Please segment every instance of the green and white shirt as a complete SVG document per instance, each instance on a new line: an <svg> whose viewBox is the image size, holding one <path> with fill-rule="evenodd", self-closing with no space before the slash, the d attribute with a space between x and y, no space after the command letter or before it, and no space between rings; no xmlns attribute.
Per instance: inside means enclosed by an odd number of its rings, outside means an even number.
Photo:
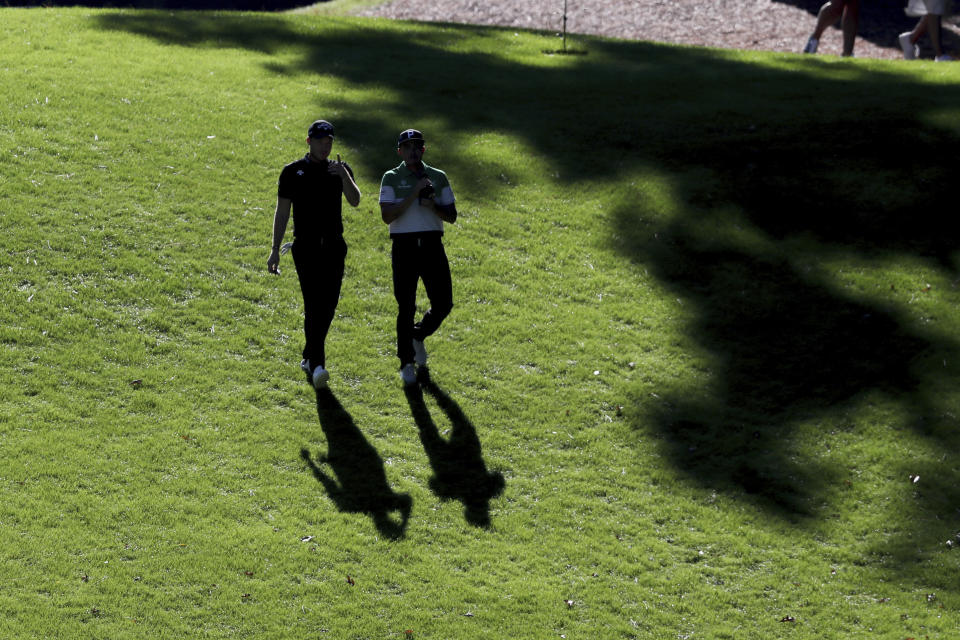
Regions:
<svg viewBox="0 0 960 640"><path fill-rule="evenodd" d="M431 209L421 206L416 199L396 220L388 225L391 236L398 234L430 232L443 232L443 222ZM420 178L402 162L398 167L386 172L382 178L379 202L390 204L401 202L411 194ZM440 170L423 163L424 170L434 186L436 193L435 203L444 206L454 204L455 198L446 174Z"/></svg>

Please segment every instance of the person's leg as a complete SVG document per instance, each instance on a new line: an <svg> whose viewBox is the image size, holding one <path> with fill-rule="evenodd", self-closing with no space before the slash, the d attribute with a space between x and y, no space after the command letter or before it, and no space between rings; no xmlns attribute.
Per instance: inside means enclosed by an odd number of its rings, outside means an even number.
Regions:
<svg viewBox="0 0 960 640"><path fill-rule="evenodd" d="M919 52L919 47L916 43L919 38L925 29L925 20L921 18L913 30L901 33L898 37L898 42L903 52L904 59L909 60L917 59Z"/></svg>
<svg viewBox="0 0 960 640"><path fill-rule="evenodd" d="M929 35L934 52L935 58L943 55L941 40L941 29L942 21L940 15L928 14L923 18L926 23L926 30Z"/></svg>
<svg viewBox="0 0 960 640"><path fill-rule="evenodd" d="M843 35L843 56L852 56L853 54L859 19L860 4L859 0L848 0L845 4L842 15L842 19L841 23Z"/></svg>
<svg viewBox="0 0 960 640"><path fill-rule="evenodd" d="M920 18L916 26L910 33L910 40L911 44L916 44L921 37L927 32L929 15L925 15Z"/></svg>
<svg viewBox="0 0 960 640"><path fill-rule="evenodd" d="M313 333L311 340L315 360L311 359L311 364L326 368L325 349L325 341L332 323L339 300L344 272L345 258L347 250L345 242L340 238L324 239L319 258L319 271L315 277L318 282L317 291L317 304L315 316L312 327Z"/></svg>
<svg viewBox="0 0 960 640"><path fill-rule="evenodd" d="M421 341L435 332L450 313L453 306L452 291L452 281L447 257L442 242L438 239L425 246L422 254L423 258L422 277L428 298L431 306L421 321L414 326L414 338Z"/></svg>
<svg viewBox="0 0 960 640"><path fill-rule="evenodd" d="M414 328L414 318L416 311L416 294L418 281L420 275L418 249L415 241L395 239L391 250L394 293L398 306L396 326L397 338L397 356L403 366L414 361L414 353L412 343Z"/></svg>
<svg viewBox="0 0 960 640"><path fill-rule="evenodd" d="M305 246L301 243L295 242L291 251L301 290L304 308L304 322L303 327L305 341L302 356L304 360L309 360L312 368L320 362L315 340L317 320L320 315L319 304L320 298L317 257L316 248L309 246Z"/></svg>
<svg viewBox="0 0 960 640"><path fill-rule="evenodd" d="M843 0L830 0L823 5L819 11L816 25L813 33L811 37L817 40L821 39L823 33L826 29L834 24L840 19L844 9L844 4Z"/></svg>

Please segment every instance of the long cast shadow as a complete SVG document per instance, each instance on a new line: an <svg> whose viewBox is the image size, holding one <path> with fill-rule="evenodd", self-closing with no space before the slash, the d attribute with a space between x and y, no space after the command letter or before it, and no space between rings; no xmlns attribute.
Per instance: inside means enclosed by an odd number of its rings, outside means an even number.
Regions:
<svg viewBox="0 0 960 640"><path fill-rule="evenodd" d="M663 394L664 403L645 414L663 437L664 448L675 465L704 486L741 489L787 519L815 515L820 499L842 480L843 470L799 458L790 445L799 423L820 423L824 432L847 430L845 414L875 400L897 403L910 421L894 427L912 429L951 452L959 444L949 408L932 390L960 376L956 362L960 344L954 337L912 321L903 308L911 296L926 296L917 281L912 291L886 281L864 295L844 285L824 262L855 258L883 266L910 255L940 273L957 273L956 243L960 223L941 209L951 189L956 137L902 117L859 122L846 118L825 125L817 138L784 125L781 135L764 135L761 143L745 133L732 153L729 140L702 140L668 153L668 165L680 168L675 181L680 213L663 226L644 222L655 214L645 202L616 212L619 249L680 298L691 316L686 334L710 355L711 387L700 394L688 388ZM923 175L909 175L901 161L916 149L925 160ZM945 483L942 491L931 491L928 503L960 499L960 490ZM759 244L715 230L734 227L751 231ZM917 534L932 543L954 524ZM855 183L838 167L859 167L861 180ZM651 407L649 399L637 396L635 405Z"/></svg>
<svg viewBox="0 0 960 640"><path fill-rule="evenodd" d="M405 390L407 398L434 475L428 482L431 490L442 500L459 500L464 506L464 514L467 521L474 526L490 527L489 501L501 494L506 484L501 473L488 471L482 455L482 447L475 428L456 402L426 375L419 386L410 387ZM442 437L424 400L423 390L431 395L452 424L452 430L448 439Z"/></svg>
<svg viewBox="0 0 960 640"><path fill-rule="evenodd" d="M835 415L866 397L894 397L917 416L935 415L936 409L927 405L923 392L923 375L917 366L926 350L943 347L902 328L892 315L828 292L814 277L804 277L788 261L742 252L692 246L690 239L674 235L672 246L650 251L648 262L697 313L689 333L711 353L716 383L708 400L686 392L666 394L666 405L652 414L665 439L665 449L676 464L707 487L733 486L758 497L787 517L812 515L813 497L829 494L829 487L838 483L840 470L822 467L807 459L799 461L788 444L797 421L821 418L834 428L844 428Z"/></svg>
<svg viewBox="0 0 960 640"><path fill-rule="evenodd" d="M369 515L380 534L391 539L398 539L404 536L413 501L408 494L399 494L393 491L386 477L383 460L357 427L352 418L329 389L317 391L317 408L321 426L328 443L327 454L318 454L314 459L306 448L301 450L301 456L341 512L362 513ZM327 475L322 465L329 465L333 475Z"/></svg>

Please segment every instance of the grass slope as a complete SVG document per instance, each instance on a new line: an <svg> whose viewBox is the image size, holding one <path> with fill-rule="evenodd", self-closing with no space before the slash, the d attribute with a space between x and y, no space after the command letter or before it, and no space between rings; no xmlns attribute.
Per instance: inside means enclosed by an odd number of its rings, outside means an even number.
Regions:
<svg viewBox="0 0 960 640"><path fill-rule="evenodd" d="M3 9L0 118L2 226L0 332L0 636L22 638L691 638L954 637L958 624L960 552L945 544L960 532L956 218L952 216L960 106L956 67L733 52L578 38L587 56L545 56L558 42L542 33L292 15ZM265 270L278 169L304 152L305 128L317 116L338 125L338 150L354 167L365 199L345 216L349 251L345 286L328 349L332 392L315 395L299 374L300 300L292 264L285 256L278 279ZM428 158L450 174L463 218L447 233L457 307L431 346L433 381L419 393L403 394L396 373L388 238L375 205L380 174L393 165L395 132L412 125L427 132Z"/></svg>

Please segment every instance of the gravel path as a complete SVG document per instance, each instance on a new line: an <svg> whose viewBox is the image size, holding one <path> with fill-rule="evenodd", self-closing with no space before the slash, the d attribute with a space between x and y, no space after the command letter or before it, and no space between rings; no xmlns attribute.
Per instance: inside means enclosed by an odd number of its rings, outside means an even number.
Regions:
<svg viewBox="0 0 960 640"><path fill-rule="evenodd" d="M671 43L799 53L816 22L815 15L823 0L567 0L567 32ZM390 0L379 5L359 11L360 15L406 20L440 21L539 29L561 32L564 0L443 0L430 3L422 0ZM861 0L860 33L854 53L859 57L900 59L901 53L896 44L896 34L911 28L916 21L903 14L904 0ZM955 54L960 53L960 32L953 18L945 24L944 47ZM841 39L839 27L824 33L820 53L840 55ZM930 51L924 50L923 57L930 57Z"/></svg>

